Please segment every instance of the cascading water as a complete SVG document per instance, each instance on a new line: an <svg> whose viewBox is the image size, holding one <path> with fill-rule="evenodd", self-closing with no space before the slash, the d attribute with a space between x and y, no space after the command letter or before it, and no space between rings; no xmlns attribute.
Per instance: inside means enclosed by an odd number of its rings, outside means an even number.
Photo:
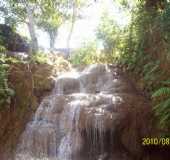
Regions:
<svg viewBox="0 0 170 160"><path fill-rule="evenodd" d="M113 133L114 131L114 125L117 115L114 111L114 109L121 100L119 96L114 94L115 89L116 77L108 68L107 65L92 65L81 72L68 73L58 77L56 80L56 84L54 89L50 96L44 98L36 112L33 120L29 122L24 132L21 137L16 151L15 160L91 160L102 160L106 157L108 150L108 145L111 147ZM107 138L109 142L105 142Z"/></svg>

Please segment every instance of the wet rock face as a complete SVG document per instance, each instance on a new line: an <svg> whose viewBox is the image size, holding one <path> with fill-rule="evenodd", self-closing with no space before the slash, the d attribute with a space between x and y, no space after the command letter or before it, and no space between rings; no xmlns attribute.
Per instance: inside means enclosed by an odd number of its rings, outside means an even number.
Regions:
<svg viewBox="0 0 170 160"><path fill-rule="evenodd" d="M57 92L61 92L63 94L69 94L74 93L78 92L76 93L80 92L80 83L78 79L77 81L77 79L73 77L74 78L68 77L69 78L63 77L64 78L60 77L59 77L56 84L57 86Z"/></svg>
<svg viewBox="0 0 170 160"><path fill-rule="evenodd" d="M135 93L132 86L128 85L127 80L114 68L113 72L105 65L92 65L88 68L86 68L81 72L73 72L65 74L57 78L55 87L51 95L43 99L32 121L28 124L19 141L15 156L15 160L45 159L50 160L107 160L112 159L129 160L135 157L136 160L141 157L142 153L141 144L141 140L142 136L146 136L148 132L146 128L145 123L149 124L149 121L143 119L148 119L149 111L144 109L148 108L148 107L143 98Z"/></svg>

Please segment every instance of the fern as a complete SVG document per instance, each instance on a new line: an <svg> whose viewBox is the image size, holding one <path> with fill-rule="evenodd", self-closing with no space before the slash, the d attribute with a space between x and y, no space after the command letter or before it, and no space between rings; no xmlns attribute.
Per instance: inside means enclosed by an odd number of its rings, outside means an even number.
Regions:
<svg viewBox="0 0 170 160"><path fill-rule="evenodd" d="M168 112L165 116L164 114L160 119L160 122L159 123L162 128L165 128L166 127L168 122L169 122L170 118L170 114Z"/></svg>
<svg viewBox="0 0 170 160"><path fill-rule="evenodd" d="M162 96L170 96L170 88L168 87L163 87L159 89L153 93L152 98L154 98Z"/></svg>
<svg viewBox="0 0 170 160"><path fill-rule="evenodd" d="M167 81L163 81L162 84L169 85L170 85L170 80L165 80Z"/></svg>
<svg viewBox="0 0 170 160"><path fill-rule="evenodd" d="M159 119L158 123L161 128L167 128L169 126L170 118L170 98L166 99L168 100L163 101L154 107L155 114L158 118Z"/></svg>
<svg viewBox="0 0 170 160"><path fill-rule="evenodd" d="M159 118L159 123L160 127L164 128L169 126L170 116L170 87L161 87L161 88L157 90L152 94L152 98L154 98L157 102L158 104L152 109L155 111L155 115ZM162 82L165 84L169 84L169 80ZM160 98L161 96L161 100Z"/></svg>
<svg viewBox="0 0 170 160"><path fill-rule="evenodd" d="M169 98L166 100L161 102L157 105L154 107L154 110L159 113L163 112L168 109L170 109L170 98Z"/></svg>

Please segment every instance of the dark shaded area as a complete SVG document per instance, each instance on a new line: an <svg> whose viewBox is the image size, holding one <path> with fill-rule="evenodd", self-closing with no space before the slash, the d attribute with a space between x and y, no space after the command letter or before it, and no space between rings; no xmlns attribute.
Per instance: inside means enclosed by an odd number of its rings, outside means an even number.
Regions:
<svg viewBox="0 0 170 160"><path fill-rule="evenodd" d="M28 42L22 37L14 31L13 30L10 26L4 24L0 24L0 37L1 41L0 42L2 46L6 46L5 47L8 51L17 52L28 52L30 47Z"/></svg>
<svg viewBox="0 0 170 160"><path fill-rule="evenodd" d="M144 159L151 160L169 160L170 154L170 144L169 146L167 145L163 146L159 145L152 145L148 146L144 146L143 148L144 152L143 159L141 160L146 160Z"/></svg>

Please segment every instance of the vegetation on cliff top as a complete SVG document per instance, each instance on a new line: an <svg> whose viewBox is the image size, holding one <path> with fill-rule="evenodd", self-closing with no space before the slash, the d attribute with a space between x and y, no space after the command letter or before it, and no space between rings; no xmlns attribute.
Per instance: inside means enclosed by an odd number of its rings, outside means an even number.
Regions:
<svg viewBox="0 0 170 160"><path fill-rule="evenodd" d="M123 45L122 51L119 62L128 70L135 75L141 88L148 93L150 98L152 94L153 102L153 106L155 114L158 120L159 127L166 129L167 132L169 129L170 114L169 109L170 105L169 101L170 97L169 86L169 78L170 74L169 70L170 66L169 51L169 26L170 4L168 1L163 1L159 0L153 3L149 0L145 0L137 3L135 8L132 9L132 14L131 23L127 32L127 37L125 37L123 41L124 47Z"/></svg>
<svg viewBox="0 0 170 160"><path fill-rule="evenodd" d="M69 71L71 67L70 63L63 58L58 56L53 55L49 55L42 53L38 53L33 56L30 58L22 60L22 59L15 57L6 56L6 55L1 53L0 58L0 108L2 108L6 106L9 106L13 97L18 96L16 97L22 96L18 99L23 99L25 102L25 98L29 96L21 97L23 96L19 93L31 92L33 91L31 90L48 90L52 89L50 85L52 76L57 76L60 72ZM30 90L24 89L26 90L21 92L21 88L22 90L26 84L26 82L20 89L16 86L19 85L23 82L24 82L24 78L26 80L27 84L31 83ZM15 81L18 79L13 77L11 80L11 76L20 76L19 81ZM28 76L24 77L24 76L28 71L30 73L28 78ZM17 92L20 94L17 95Z"/></svg>

